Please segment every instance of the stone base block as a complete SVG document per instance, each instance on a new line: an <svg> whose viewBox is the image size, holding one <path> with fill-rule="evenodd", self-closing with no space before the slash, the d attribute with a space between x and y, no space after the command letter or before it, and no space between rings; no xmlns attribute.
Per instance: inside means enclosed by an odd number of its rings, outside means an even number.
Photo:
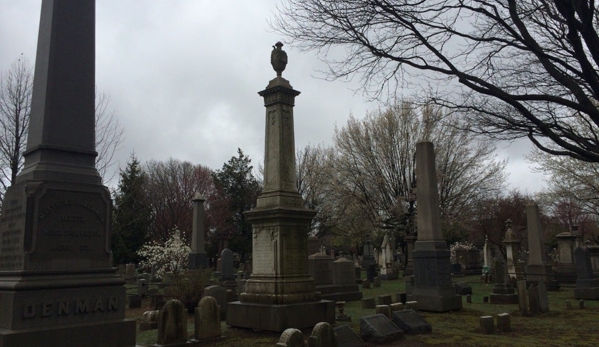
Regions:
<svg viewBox="0 0 599 347"><path fill-rule="evenodd" d="M560 264L557 266L556 277L557 281L563 283L575 283L577 279L576 265L574 264Z"/></svg>
<svg viewBox="0 0 599 347"><path fill-rule="evenodd" d="M439 312L445 312L458 310L462 310L462 296L458 295L437 296L427 295L421 295L417 294L418 290L415 288L413 294L407 296L408 301L418 301L418 309L422 311Z"/></svg>
<svg viewBox="0 0 599 347"><path fill-rule="evenodd" d="M574 291L574 297L577 299L595 300L599 300L599 287L593 287L589 288L575 288Z"/></svg>
<svg viewBox="0 0 599 347"><path fill-rule="evenodd" d="M363 293L359 291L355 291L357 292L343 292L327 294L322 294L321 297L322 300L341 301L347 301L345 302L356 301L361 300L363 297Z"/></svg>
<svg viewBox="0 0 599 347"><path fill-rule="evenodd" d="M202 252L198 253L190 253L188 257L188 263L189 269L203 269L208 267L208 260L207 253L205 252Z"/></svg>
<svg viewBox="0 0 599 347"><path fill-rule="evenodd" d="M84 347L102 347L106 346L117 347L134 347L136 344L136 322L133 320L123 320L123 321L73 325L58 327L38 329L14 330L0 329L0 346L5 347L44 346L67 347L73 346Z"/></svg>
<svg viewBox="0 0 599 347"><path fill-rule="evenodd" d="M491 304L517 304L519 303L518 298L518 294L490 294L490 300Z"/></svg>
<svg viewBox="0 0 599 347"><path fill-rule="evenodd" d="M227 325L232 327L247 328L255 330L264 330L276 332L282 332L288 328L295 328L301 330L311 328L320 322L327 322L331 324L335 324L335 302L326 300L314 302L310 302L281 305L270 305L250 303L245 303L238 301L229 303L227 307Z"/></svg>

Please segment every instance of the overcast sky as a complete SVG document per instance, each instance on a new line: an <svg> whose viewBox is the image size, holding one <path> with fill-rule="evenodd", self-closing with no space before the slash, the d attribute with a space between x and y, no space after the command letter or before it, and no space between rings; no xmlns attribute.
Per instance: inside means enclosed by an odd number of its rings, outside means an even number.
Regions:
<svg viewBox="0 0 599 347"><path fill-rule="evenodd" d="M270 53L274 44L283 38L269 30L268 19L273 17L278 0L97 0L96 23L96 82L98 89L109 95L112 108L125 129L125 138L117 157L123 167L133 151L141 162L152 159L165 160L171 157L218 169L235 154L238 147L250 156L255 167L263 161L264 143L264 106L258 94L275 75L270 64ZM286 44L289 62L283 75L300 94L297 98L294 111L296 148L302 148L308 144L331 143L335 125L343 126L351 114L358 118L380 106L369 102L359 93L352 92L358 85L339 81L328 82L318 78L318 70L325 68L312 54L300 52ZM0 0L0 70L5 71L23 53L34 65L41 0ZM508 160L509 186L532 194L544 187L542 175L531 173L530 166L522 157L531 148L526 140L500 147L497 155Z"/></svg>

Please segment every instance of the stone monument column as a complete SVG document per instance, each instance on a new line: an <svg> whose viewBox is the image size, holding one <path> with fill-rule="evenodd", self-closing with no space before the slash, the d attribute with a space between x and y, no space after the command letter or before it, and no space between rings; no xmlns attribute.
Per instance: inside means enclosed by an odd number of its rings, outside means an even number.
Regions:
<svg viewBox="0 0 599 347"><path fill-rule="evenodd" d="M547 285L547 290L558 290L559 286L555 278L555 274L550 263L548 262L545 250L545 239L542 230L538 205L533 200L526 205L528 240L529 254L525 272L527 282L536 283L539 281L545 281Z"/></svg>
<svg viewBox="0 0 599 347"><path fill-rule="evenodd" d="M454 287L452 283L450 267L450 252L442 236L436 174L434 148L432 142L418 142L416 150L417 200L417 218L418 238L414 246L413 256L414 270L414 285L408 296L409 301L418 301L419 309L424 311L443 312L462 309L462 300L460 295L456 295Z"/></svg>
<svg viewBox="0 0 599 347"><path fill-rule="evenodd" d="M193 199L193 212L192 235L191 251L189 255L189 268L193 269L208 268L208 263L207 254L205 250L204 237L205 239L205 213L204 204L205 198L202 197L200 193L196 193Z"/></svg>
<svg viewBox="0 0 599 347"><path fill-rule="evenodd" d="M502 242L506 247L507 269L509 276L515 278L519 280L523 278L523 274L518 273L518 251L520 242L516 237L512 229L512 222L509 218L506 222L506 231L504 239Z"/></svg>
<svg viewBox="0 0 599 347"><path fill-rule="evenodd" d="M290 327L301 329L312 327L317 323L323 321L334 323L334 302L321 300L320 293L315 291L315 284L308 271L308 231L315 212L304 208L303 200L296 187L294 129L293 109L295 97L301 93L293 89L289 82L281 76L287 62L287 54L281 49L282 43L278 42L271 53L271 63L278 74L259 95L263 97L266 110L264 182L264 190L258 198L256 208L245 213L247 220L252 224L253 240L253 272L245 286L245 291L239 295L240 301L228 304L227 321L228 326L240 327L281 332Z"/></svg>
<svg viewBox="0 0 599 347"><path fill-rule="evenodd" d="M32 100L32 109L24 168L18 175L15 184L6 191L0 219L0 233L2 240L0 251L0 345L9 347L50 345L55 346L135 346L135 321L125 321L125 294L124 281L112 266L110 239L111 202L110 195L95 167L95 0L43 0L42 5Z"/></svg>

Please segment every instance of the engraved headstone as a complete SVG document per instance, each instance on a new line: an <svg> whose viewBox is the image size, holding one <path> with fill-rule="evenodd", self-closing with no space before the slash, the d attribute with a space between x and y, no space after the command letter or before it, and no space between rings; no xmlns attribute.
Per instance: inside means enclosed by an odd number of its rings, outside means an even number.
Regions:
<svg viewBox="0 0 599 347"><path fill-rule="evenodd" d="M315 286L329 285L333 285L333 259L329 256L325 254L321 253L316 253L308 256L308 269L309 273L314 280Z"/></svg>
<svg viewBox="0 0 599 347"><path fill-rule="evenodd" d="M163 308L160 312L157 340L159 345L164 345L178 343L182 343L187 341L187 311L182 303L175 299L173 299L166 302Z"/></svg>
<svg viewBox="0 0 599 347"><path fill-rule="evenodd" d="M333 329L332 325L326 322L321 322L316 324L312 332L311 336L308 337L307 347L338 347L337 338Z"/></svg>
<svg viewBox="0 0 599 347"><path fill-rule="evenodd" d="M38 41L27 141L23 168L4 195L0 221L1 246L0 251L0 344L5 347L46 345L50 341L59 341L53 346L96 346L97 341L90 337L89 331L103 337L104 344L114 346L135 346L135 321L125 321L125 298L124 281L113 268L110 241L111 198L95 166L96 153L95 142L95 0L42 0Z"/></svg>
<svg viewBox="0 0 599 347"><path fill-rule="evenodd" d="M216 285L212 285L214 286L209 286L204 289L202 297L210 296L214 298L217 302L220 307L220 316L221 320L225 320L227 312L227 292L226 288Z"/></svg>
<svg viewBox="0 0 599 347"><path fill-rule="evenodd" d="M403 331L407 334L412 335L419 334L423 334L432 332L432 327L428 322L412 309L407 309L405 310L393 312L392 321Z"/></svg>
<svg viewBox="0 0 599 347"><path fill-rule="evenodd" d="M204 296L199 302L195 312L195 331L194 336L196 340L202 340L218 338L221 336L221 324L220 313L216 299L210 296Z"/></svg>
<svg viewBox="0 0 599 347"><path fill-rule="evenodd" d="M287 328L281 335L279 341L276 345L276 347L304 347L306 346L303 334L299 329L291 328Z"/></svg>
<svg viewBox="0 0 599 347"><path fill-rule="evenodd" d="M589 250L585 247L577 247L574 252L576 264L577 272L576 288L574 290L574 295L576 299L584 299L595 300L599 299L599 281L593 277L593 271L591 263Z"/></svg>
<svg viewBox="0 0 599 347"><path fill-rule="evenodd" d="M382 314L376 314L374 315L362 316L360 319L360 336L365 341L372 342L378 344L395 341L403 337L403 331L396 326L388 317Z"/></svg>
<svg viewBox="0 0 599 347"><path fill-rule="evenodd" d="M233 252L229 248L225 248L221 253L221 281L229 280L233 280L235 279L234 258Z"/></svg>
<svg viewBox="0 0 599 347"><path fill-rule="evenodd" d="M490 302L493 304L514 304L518 303L518 294L516 294L513 286L511 283L509 275L507 271L506 265L502 259L496 259L493 263L493 271L495 283L492 292L490 296Z"/></svg>

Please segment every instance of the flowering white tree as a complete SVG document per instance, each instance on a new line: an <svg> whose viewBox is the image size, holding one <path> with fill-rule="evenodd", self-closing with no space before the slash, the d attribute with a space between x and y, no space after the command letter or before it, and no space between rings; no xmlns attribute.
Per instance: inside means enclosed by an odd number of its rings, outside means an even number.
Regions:
<svg viewBox="0 0 599 347"><path fill-rule="evenodd" d="M162 277L164 273L169 271L177 274L188 267L188 256L191 251L190 246L186 244L181 238L179 229L173 229L169 238L163 244L155 241L151 241L143 245L137 253L143 259L140 263L140 267L144 267L155 268L157 277Z"/></svg>
<svg viewBox="0 0 599 347"><path fill-rule="evenodd" d="M476 249L476 246L466 241L467 242L456 242L450 245L449 250L450 248L450 260L452 264L458 263L457 262L458 258L457 260L456 251L459 250L465 250Z"/></svg>

